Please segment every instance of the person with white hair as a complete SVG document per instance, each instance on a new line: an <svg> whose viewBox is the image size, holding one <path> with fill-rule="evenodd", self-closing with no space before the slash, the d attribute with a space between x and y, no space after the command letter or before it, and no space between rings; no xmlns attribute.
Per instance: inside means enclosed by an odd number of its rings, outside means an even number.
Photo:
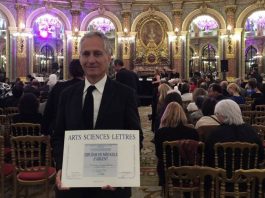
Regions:
<svg viewBox="0 0 265 198"><path fill-rule="evenodd" d="M214 112L217 118L221 124L214 129L209 135L206 139L205 145L206 147L206 163L210 166L214 166L214 144L218 142L237 142L235 141L244 142L255 143L259 146L258 161L260 164L264 158L264 152L262 142L254 128L248 124L244 123L239 105L231 99L225 99L220 101L216 104Z"/></svg>

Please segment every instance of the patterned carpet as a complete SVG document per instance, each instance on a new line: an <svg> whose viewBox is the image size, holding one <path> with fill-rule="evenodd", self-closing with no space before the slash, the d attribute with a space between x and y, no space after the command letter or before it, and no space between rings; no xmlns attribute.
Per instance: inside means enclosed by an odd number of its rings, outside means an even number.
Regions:
<svg viewBox="0 0 265 198"><path fill-rule="evenodd" d="M139 107L139 110L144 137L143 149L141 151L141 187L132 189L132 198L161 198L160 193L161 195L161 189L158 185L158 179L156 171L156 158L154 148L154 144L150 142L153 138L153 133L151 130L151 123L148 119L148 114L152 113L150 105L145 107ZM39 198L44 197L44 193L40 193L41 188L36 187L30 189L30 197L35 198ZM11 198L12 194L12 185L10 181L6 190L5 198ZM54 198L54 193L52 189L49 197ZM36 194L38 195L33 195Z"/></svg>
<svg viewBox="0 0 265 198"><path fill-rule="evenodd" d="M134 188L133 191L132 198L160 198L161 190L162 189L158 186L158 179L156 171L156 160L154 144L150 141L153 139L153 133L151 130L151 121L148 120L148 116L151 112L151 108L152 107L149 106L145 107L140 107L139 110L144 137L143 149L141 151L141 187L139 188Z"/></svg>

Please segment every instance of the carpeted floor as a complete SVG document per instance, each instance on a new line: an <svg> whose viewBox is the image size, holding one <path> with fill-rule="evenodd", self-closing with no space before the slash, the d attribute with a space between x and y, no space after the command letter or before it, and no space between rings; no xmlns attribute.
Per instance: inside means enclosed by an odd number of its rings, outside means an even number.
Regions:
<svg viewBox="0 0 265 198"><path fill-rule="evenodd" d="M151 123L148 119L148 114L152 113L151 112L151 107L149 106L145 106L147 107L139 107L139 111L141 120L141 123L144 135L144 139L143 148L141 151L141 187L132 189L132 198L160 198L161 191L161 187L157 186L158 182L158 179L156 171L156 158L154 148L154 144L150 142L153 138L153 133L151 130ZM30 191L30 197L35 198L40 198L45 196L41 193L38 193L36 196L32 195L37 193L35 191L40 192L41 188L32 188ZM8 189L4 189L7 191L5 195L5 198L11 198L12 196L12 186L11 182L8 186ZM52 189L49 197L54 198L54 194Z"/></svg>

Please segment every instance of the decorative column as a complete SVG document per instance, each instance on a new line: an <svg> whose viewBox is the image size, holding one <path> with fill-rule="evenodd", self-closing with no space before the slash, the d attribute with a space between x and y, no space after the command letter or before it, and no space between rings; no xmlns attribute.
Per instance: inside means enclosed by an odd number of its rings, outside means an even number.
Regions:
<svg viewBox="0 0 265 198"><path fill-rule="evenodd" d="M27 36L25 33L25 22L26 16L25 18L26 12L26 5L24 4L16 4L15 7L17 11L17 25L18 23L16 38L16 50L17 64L14 66L17 68L14 68L16 72L15 71L15 76L18 77L25 77L28 73L29 71L27 61L27 40Z"/></svg>
<svg viewBox="0 0 265 198"><path fill-rule="evenodd" d="M176 36L175 40L172 44L174 45L172 45L173 51L172 49L173 55L173 62L172 69L176 70L178 73L182 74L184 73L183 69L185 69L181 66L183 66L183 60L181 55L182 49L183 51L182 47L181 42L182 44L181 35L180 37L182 22L182 9L175 9L172 11L173 15L173 19L174 29Z"/></svg>
<svg viewBox="0 0 265 198"><path fill-rule="evenodd" d="M124 39L122 39L122 57L125 67L129 69L133 69L132 66L131 64L130 66L130 61L131 55L130 57L131 47L130 37L131 29L131 13L132 12L128 11L131 7L131 4L123 4L123 7L124 11L122 11L123 23L123 24Z"/></svg>
<svg viewBox="0 0 265 198"><path fill-rule="evenodd" d="M237 70L236 67L237 67L236 60L236 52L235 48L236 44L234 37L235 18L236 6L234 5L230 5L225 7L227 24L227 28L226 51L226 58L228 61L228 70L229 70L227 74L228 77L234 77L238 76Z"/></svg>
<svg viewBox="0 0 265 198"><path fill-rule="evenodd" d="M72 54L72 59L78 59L79 57L79 49L78 51L79 46L79 42L81 37L80 36L80 10L71 10L72 19L72 50L71 50ZM71 49L71 48L70 46L69 49Z"/></svg>

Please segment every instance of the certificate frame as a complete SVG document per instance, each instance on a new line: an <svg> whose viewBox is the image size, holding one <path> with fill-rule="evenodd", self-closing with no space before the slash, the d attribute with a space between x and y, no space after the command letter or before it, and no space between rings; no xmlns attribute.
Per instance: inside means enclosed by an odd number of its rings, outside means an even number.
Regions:
<svg viewBox="0 0 265 198"><path fill-rule="evenodd" d="M65 132L62 173L62 187L102 187L108 185L115 187L140 187L140 158L139 135L139 130L74 130Z"/></svg>

